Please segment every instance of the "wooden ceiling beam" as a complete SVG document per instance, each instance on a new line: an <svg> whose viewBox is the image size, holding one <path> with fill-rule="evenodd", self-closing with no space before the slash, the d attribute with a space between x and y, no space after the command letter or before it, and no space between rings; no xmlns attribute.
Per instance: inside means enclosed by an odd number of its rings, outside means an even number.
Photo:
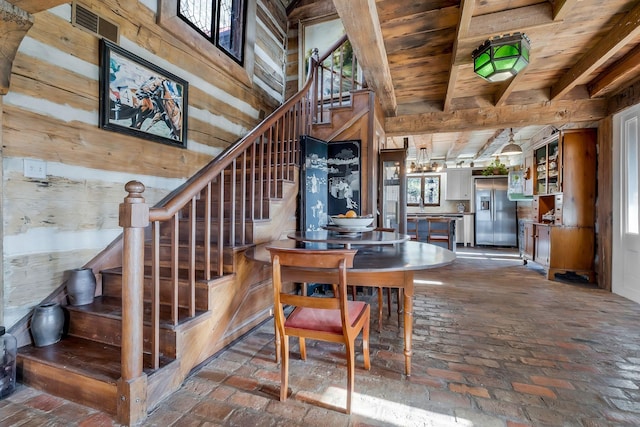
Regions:
<svg viewBox="0 0 640 427"><path fill-rule="evenodd" d="M545 25L553 24L552 11L552 6L548 3L539 3L539 4L473 17L470 23L469 30L464 39L483 39L494 36L515 32L522 32Z"/></svg>
<svg viewBox="0 0 640 427"><path fill-rule="evenodd" d="M454 56L455 60L454 65L466 65L472 63L471 52L487 39L497 36L517 32L521 32L525 33L530 30L551 26L556 26L560 24L552 20L552 9L550 3L541 3L531 6L523 7L502 12L498 12L475 17L471 19L469 30L466 35L462 36L458 39L458 48ZM461 44L464 48L460 48Z"/></svg>
<svg viewBox="0 0 640 427"><path fill-rule="evenodd" d="M549 101L530 104L469 109L450 112L436 112L385 118L385 131L388 136L449 132L456 132L511 127L521 127L540 124L560 126L569 123L581 123L597 121L607 116L607 100L599 99L585 99Z"/></svg>
<svg viewBox="0 0 640 427"><path fill-rule="evenodd" d="M579 0L555 0L553 4L553 17L554 21L559 21L564 19L568 15Z"/></svg>
<svg viewBox="0 0 640 427"><path fill-rule="evenodd" d="M333 0L337 12L342 21L356 56L363 70L365 79L376 93L385 115L393 117L397 115L397 103L388 60L380 26L375 0Z"/></svg>
<svg viewBox="0 0 640 427"><path fill-rule="evenodd" d="M551 100L559 99L580 83L580 80L594 71L640 34L640 2L635 7L624 16L617 25L583 56L568 72L564 73L561 79L551 87Z"/></svg>
<svg viewBox="0 0 640 427"><path fill-rule="evenodd" d="M630 83L640 75L640 46L638 46L615 63L588 85L589 92L591 97L603 96L612 91L623 83Z"/></svg>
<svg viewBox="0 0 640 427"><path fill-rule="evenodd" d="M452 52L450 70L447 87L444 100L443 111L451 111L451 105L454 94L458 71L459 66L455 64L456 53L458 49L458 41L460 38L465 36L468 31L473 14L473 12L475 5L475 0L461 0L460 7L460 16L457 28L457 33L455 38Z"/></svg>
<svg viewBox="0 0 640 427"><path fill-rule="evenodd" d="M291 12L297 8L301 0L293 0L286 8L286 12L287 16L289 16Z"/></svg>
<svg viewBox="0 0 640 427"><path fill-rule="evenodd" d="M461 132L458 133L454 143L453 142L447 151L445 156L445 160L449 161L450 160L457 160L458 156L466 146L468 142L468 140L471 136L471 132Z"/></svg>
<svg viewBox="0 0 640 427"><path fill-rule="evenodd" d="M476 154L473 159L476 160L485 156L490 147L491 147L496 139L501 136L505 129L497 129L492 137L489 138L484 145L480 148Z"/></svg>
<svg viewBox="0 0 640 427"><path fill-rule="evenodd" d="M494 106L501 106L506 104L506 101L511 93L518 87L521 80L526 73L526 68L521 71L515 76L506 82L502 86L495 95L494 100Z"/></svg>

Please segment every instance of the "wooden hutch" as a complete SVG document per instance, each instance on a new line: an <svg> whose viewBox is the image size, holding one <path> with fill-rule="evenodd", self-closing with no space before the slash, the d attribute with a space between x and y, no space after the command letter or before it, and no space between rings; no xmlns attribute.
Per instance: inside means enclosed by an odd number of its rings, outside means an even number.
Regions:
<svg viewBox="0 0 640 427"><path fill-rule="evenodd" d="M525 160L525 193L533 195L532 218L524 223L524 233L523 256L526 260L532 260L546 269L548 279L553 279L556 273L571 272L587 277L591 282L595 281L594 263L595 249L596 148L596 129L581 129L560 131L534 147Z"/></svg>

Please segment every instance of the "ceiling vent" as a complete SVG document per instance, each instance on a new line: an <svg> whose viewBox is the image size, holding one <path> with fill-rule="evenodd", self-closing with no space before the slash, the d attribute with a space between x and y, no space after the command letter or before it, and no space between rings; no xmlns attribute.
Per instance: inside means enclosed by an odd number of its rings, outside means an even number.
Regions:
<svg viewBox="0 0 640 427"><path fill-rule="evenodd" d="M119 38L119 27L114 23L88 9L84 6L74 1L72 5L72 13L71 22L74 26L96 35L117 43Z"/></svg>

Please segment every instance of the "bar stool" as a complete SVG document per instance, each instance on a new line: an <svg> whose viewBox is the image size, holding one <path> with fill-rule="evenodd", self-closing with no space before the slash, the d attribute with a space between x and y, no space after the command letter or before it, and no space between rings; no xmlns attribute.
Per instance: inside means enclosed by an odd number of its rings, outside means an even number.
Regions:
<svg viewBox="0 0 640 427"><path fill-rule="evenodd" d="M450 219L446 218L428 218L427 237L427 243L434 243L441 242L446 243L447 249L452 250L452 240L450 236Z"/></svg>

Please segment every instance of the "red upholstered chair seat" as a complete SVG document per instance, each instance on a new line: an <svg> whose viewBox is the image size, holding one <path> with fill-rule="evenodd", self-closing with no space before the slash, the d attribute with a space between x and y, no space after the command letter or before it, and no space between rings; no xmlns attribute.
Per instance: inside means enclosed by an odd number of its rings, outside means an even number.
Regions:
<svg viewBox="0 0 640 427"><path fill-rule="evenodd" d="M338 334L342 334L343 332L340 310L334 309L321 309L302 307L297 307L289 316L285 322L285 327L319 331ZM366 303L361 301L347 301L349 315L348 317L351 325L355 324L358 317L363 311Z"/></svg>

